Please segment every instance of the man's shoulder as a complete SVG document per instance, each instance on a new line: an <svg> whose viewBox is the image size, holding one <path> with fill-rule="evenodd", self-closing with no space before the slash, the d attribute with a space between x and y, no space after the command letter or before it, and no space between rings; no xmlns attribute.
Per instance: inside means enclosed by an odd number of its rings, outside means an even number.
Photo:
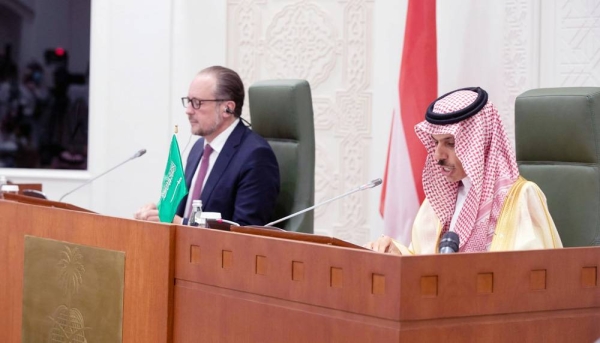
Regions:
<svg viewBox="0 0 600 343"><path fill-rule="evenodd" d="M263 148L267 148L268 150L272 150L270 144L260 135L249 128L245 127L246 132L244 132L244 136L242 140L242 146L252 149Z"/></svg>
<svg viewBox="0 0 600 343"><path fill-rule="evenodd" d="M534 195L541 195L545 197L543 192L539 186L535 182L528 180L521 176L515 182L511 188L511 191L517 195L523 195L527 196Z"/></svg>
<svg viewBox="0 0 600 343"><path fill-rule="evenodd" d="M226 145L228 145L236 157L233 161L237 165L242 165L246 168L252 167L258 164L272 166L270 165L277 166L276 157L274 152L269 143L261 136L244 125L241 127L237 127L235 133L230 136Z"/></svg>

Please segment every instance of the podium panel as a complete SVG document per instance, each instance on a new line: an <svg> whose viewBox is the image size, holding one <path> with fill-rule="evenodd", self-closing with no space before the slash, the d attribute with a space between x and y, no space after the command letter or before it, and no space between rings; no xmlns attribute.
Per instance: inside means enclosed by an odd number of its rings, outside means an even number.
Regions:
<svg viewBox="0 0 600 343"><path fill-rule="evenodd" d="M531 251L398 257L361 250L236 233L177 227L176 236L174 307L174 340L178 342L216 341L221 342L338 342L403 342L453 341L464 342L507 341L542 341L546 342L593 341L600 336L600 292L597 274L600 261L600 247Z"/></svg>
<svg viewBox="0 0 600 343"><path fill-rule="evenodd" d="M26 235L125 252L125 276L123 308L123 342L171 342L172 328L172 291L173 269L171 264L174 246L174 227L168 225L147 223L133 220L122 219L75 211L37 206L0 200L0 245L0 286L0 330L3 342L21 342L23 291L24 241ZM93 323L86 322L86 326L93 328Z"/></svg>

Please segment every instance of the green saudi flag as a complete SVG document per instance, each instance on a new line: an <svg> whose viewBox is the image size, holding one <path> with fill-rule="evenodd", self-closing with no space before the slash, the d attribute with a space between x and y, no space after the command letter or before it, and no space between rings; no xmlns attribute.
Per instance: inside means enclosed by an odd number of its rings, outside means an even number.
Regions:
<svg viewBox="0 0 600 343"><path fill-rule="evenodd" d="M166 222L171 223L176 213L179 204L181 200L188 192L185 182L184 173L180 152L176 137L177 136L173 135L171 143L169 155L162 184L161 196L157 206L159 213L160 222Z"/></svg>

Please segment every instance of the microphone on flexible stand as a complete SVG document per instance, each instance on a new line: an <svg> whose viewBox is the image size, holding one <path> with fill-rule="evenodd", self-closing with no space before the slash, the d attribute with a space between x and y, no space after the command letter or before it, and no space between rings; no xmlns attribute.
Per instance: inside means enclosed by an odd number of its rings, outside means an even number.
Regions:
<svg viewBox="0 0 600 343"><path fill-rule="evenodd" d="M459 235L454 232L450 231L443 234L439 244L439 253L442 254L454 253L458 252L459 248L459 240L460 242Z"/></svg>
<svg viewBox="0 0 600 343"><path fill-rule="evenodd" d="M60 197L59 202L68 195L72 193L97 179L111 171L132 160L137 158L140 157L146 153L146 149L141 149L138 151L132 156L126 160L122 162L108 170L96 176L84 183L71 190Z"/></svg>
<svg viewBox="0 0 600 343"><path fill-rule="evenodd" d="M292 214L285 217L269 223L264 226L268 227L306 212L314 209L315 208L333 201L347 196L359 191L361 191L375 187L381 184L383 179L379 178L372 180L368 183L358 187L348 192L317 204Z"/></svg>

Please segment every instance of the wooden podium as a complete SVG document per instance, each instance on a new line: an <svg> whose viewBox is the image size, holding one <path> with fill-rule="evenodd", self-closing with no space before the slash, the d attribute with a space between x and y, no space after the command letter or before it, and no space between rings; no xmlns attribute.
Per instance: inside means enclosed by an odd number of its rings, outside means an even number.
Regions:
<svg viewBox="0 0 600 343"><path fill-rule="evenodd" d="M515 341L564 342L591 342L600 336L600 291L597 280L597 273L600 262L600 248L588 248L511 252L397 257L367 251L265 237L176 227L176 238L174 308L174 342L219 341L228 342L416 342L453 341L462 342Z"/></svg>
<svg viewBox="0 0 600 343"><path fill-rule="evenodd" d="M171 305L173 278L173 254L175 228L171 226L110 217L79 211L48 207L53 204L43 204L44 200L31 198L36 201L36 205L5 200L0 200L0 276L0 334L2 342L21 342L21 328L23 308L24 241L26 235L125 252L125 277L123 307L123 342L170 342L172 317Z"/></svg>
<svg viewBox="0 0 600 343"><path fill-rule="evenodd" d="M0 328L5 342L20 342L23 264L23 236L30 235L123 251L126 255L123 326L123 342L421 342L440 341L463 342L501 342L524 341L557 342L592 342L600 336L600 289L598 285L598 267L600 263L600 247L532 251L396 257L332 244L314 243L248 233L231 232L143 222L0 200L1 234L0 260L4 277L0 285Z"/></svg>

